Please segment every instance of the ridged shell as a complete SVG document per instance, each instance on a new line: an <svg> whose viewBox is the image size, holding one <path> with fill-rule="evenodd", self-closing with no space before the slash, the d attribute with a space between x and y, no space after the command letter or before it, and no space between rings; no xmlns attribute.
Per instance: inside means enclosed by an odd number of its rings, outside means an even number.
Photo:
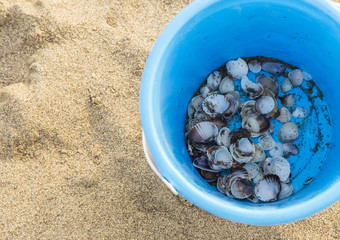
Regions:
<svg viewBox="0 0 340 240"><path fill-rule="evenodd" d="M272 136L270 134L266 134L262 136L258 139L258 143L261 148L262 146L262 149L266 151L271 149L275 147L276 145L276 143Z"/></svg>
<svg viewBox="0 0 340 240"><path fill-rule="evenodd" d="M216 125L210 122L201 122L196 124L188 131L187 136L188 138L193 141L199 143L208 143L214 141L215 141L215 139L218 134L218 129Z"/></svg>
<svg viewBox="0 0 340 240"><path fill-rule="evenodd" d="M292 117L292 116L291 112L285 107L283 107L279 109L279 115L280 116L276 117L276 121L277 120L280 122L285 123L290 121Z"/></svg>
<svg viewBox="0 0 340 240"><path fill-rule="evenodd" d="M294 191L294 187L292 185L281 182L281 190L278 197L279 199L283 199L288 197L288 196L292 195Z"/></svg>
<svg viewBox="0 0 340 240"><path fill-rule="evenodd" d="M253 60L249 62L248 65L250 71L254 73L259 73L261 71L262 67L261 66L261 62L260 64L257 60Z"/></svg>
<svg viewBox="0 0 340 240"><path fill-rule="evenodd" d="M248 163L243 166L243 167L248 173L250 179L251 179L255 178L258 174L259 172L259 168L257 164L253 162L248 162Z"/></svg>
<svg viewBox="0 0 340 240"><path fill-rule="evenodd" d="M241 58L236 59L238 60L232 60L227 62L226 65L227 71L230 76L235 79L240 79L244 76L248 74L248 66L246 62Z"/></svg>
<svg viewBox="0 0 340 240"><path fill-rule="evenodd" d="M289 94L286 95L281 97L280 98L282 105L289 108L294 106L296 102L296 100L294 96L295 95Z"/></svg>
<svg viewBox="0 0 340 240"><path fill-rule="evenodd" d="M288 161L285 158L281 157L277 157L273 158L270 158L264 163L263 168L265 174L274 174L276 175L281 179L279 180L285 182L289 177L291 172L290 171L290 165Z"/></svg>
<svg viewBox="0 0 340 240"><path fill-rule="evenodd" d="M261 96L264 90L263 86L261 84L255 83L249 80L250 79L246 76L243 76L241 82L241 87L244 92L245 92L250 99L255 99Z"/></svg>
<svg viewBox="0 0 340 240"><path fill-rule="evenodd" d="M290 72L289 72L288 76L292 85L295 87L297 87L301 85L303 81L303 74L301 70L300 69L296 69L294 70Z"/></svg>
<svg viewBox="0 0 340 240"><path fill-rule="evenodd" d="M294 87L291 83L289 78L287 78L282 82L281 86L281 90L284 94L292 90Z"/></svg>
<svg viewBox="0 0 340 240"><path fill-rule="evenodd" d="M210 116L213 117L221 116L229 107L230 106L230 102L226 99L224 95L218 94L212 94L205 98L202 104L203 111Z"/></svg>
<svg viewBox="0 0 340 240"><path fill-rule="evenodd" d="M299 107L297 106L294 111L293 110L292 116L298 118L305 118L307 115L307 109L303 108L304 107Z"/></svg>
<svg viewBox="0 0 340 240"><path fill-rule="evenodd" d="M256 102L256 106L255 106L257 111L261 114L268 114L272 112L275 108L275 99L269 96L261 96Z"/></svg>
<svg viewBox="0 0 340 240"><path fill-rule="evenodd" d="M283 124L280 129L278 135L280 141L284 143L293 141L299 138L299 133L298 128L296 124L292 122L288 122L284 124Z"/></svg>
<svg viewBox="0 0 340 240"><path fill-rule="evenodd" d="M286 69L286 65L282 64L283 63L273 62L263 62L262 65L262 70L276 76L278 76L284 73Z"/></svg>
<svg viewBox="0 0 340 240"><path fill-rule="evenodd" d="M265 177L264 176L263 172L259 171L259 172L256 177L255 177L251 180L255 183L253 184L256 184L261 180Z"/></svg>
<svg viewBox="0 0 340 240"><path fill-rule="evenodd" d="M258 182L255 188L255 193L258 198L262 201L266 202L273 201L277 200L281 189L281 185L278 176L274 175L265 175L263 179Z"/></svg>
<svg viewBox="0 0 340 240"><path fill-rule="evenodd" d="M221 93L227 93L235 90L234 82L233 78L232 80L229 76L227 76L223 78L219 86L219 89Z"/></svg>
<svg viewBox="0 0 340 240"><path fill-rule="evenodd" d="M231 187L234 182L239 179L246 179L250 180L247 171L244 169L240 169L242 170L237 170L230 173L226 175L226 184L225 182L226 190L226 195L232 198L234 198L234 197L231 193Z"/></svg>

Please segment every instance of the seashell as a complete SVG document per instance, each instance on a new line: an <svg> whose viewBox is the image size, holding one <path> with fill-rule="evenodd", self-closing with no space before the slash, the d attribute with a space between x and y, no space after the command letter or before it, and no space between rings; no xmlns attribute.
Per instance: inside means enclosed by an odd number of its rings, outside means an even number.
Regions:
<svg viewBox="0 0 340 240"><path fill-rule="evenodd" d="M258 182L255 188L255 193L258 198L262 201L266 202L273 201L277 200L281 189L281 186L280 181L278 176L274 175L265 175L263 179Z"/></svg>
<svg viewBox="0 0 340 240"><path fill-rule="evenodd" d="M301 70L300 69L296 69L294 70L290 72L289 71L288 77L290 80L291 84L295 87L297 87L301 85L303 81L303 74Z"/></svg>
<svg viewBox="0 0 340 240"><path fill-rule="evenodd" d="M225 127L223 128L221 128L218 135L216 140L217 144L221 146L222 145L228 147L229 147L230 143L230 135L229 137L230 132L231 132L229 128Z"/></svg>
<svg viewBox="0 0 340 240"><path fill-rule="evenodd" d="M288 122L284 124L283 124L280 129L278 133L279 140L284 143L293 141L299 138L299 133L298 128L296 124L292 122Z"/></svg>
<svg viewBox="0 0 340 240"><path fill-rule="evenodd" d="M289 108L294 106L296 102L296 100L294 96L295 95L289 94L286 95L281 97L279 97L281 101L282 105L284 105L284 106Z"/></svg>
<svg viewBox="0 0 340 240"><path fill-rule="evenodd" d="M250 132L248 130L241 128L234 130L230 132L229 136L230 140L230 144L232 144L236 142L238 140L242 138L250 138L251 136Z"/></svg>
<svg viewBox="0 0 340 240"><path fill-rule="evenodd" d="M209 161L208 160L209 166L212 164L217 167L224 169L228 169L232 167L233 161L233 159L227 147L223 146L213 146L208 149L207 148L207 153Z"/></svg>
<svg viewBox="0 0 340 240"><path fill-rule="evenodd" d="M263 93L263 96L271 97L274 102L274 107L272 111L270 113L266 114L266 117L269 118L274 118L278 116L278 104L276 99L274 95L269 89L265 89Z"/></svg>
<svg viewBox="0 0 340 240"><path fill-rule="evenodd" d="M263 150L269 150L275 147L276 145L276 143L272 136L270 134L266 134L262 136L258 139L258 143L260 147L262 147Z"/></svg>
<svg viewBox="0 0 340 240"><path fill-rule="evenodd" d="M253 60L249 62L248 65L250 71L254 73L259 73L261 71L262 67L261 66L261 62L260 64L257 60Z"/></svg>
<svg viewBox="0 0 340 240"><path fill-rule="evenodd" d="M280 122L285 123L290 121L292 117L292 115L290 111L285 107L281 107L283 108L280 108L278 112L279 112L279 116L275 118Z"/></svg>
<svg viewBox="0 0 340 240"><path fill-rule="evenodd" d="M275 125L271 122L270 121L270 126L267 132L270 133L274 132L275 128Z"/></svg>
<svg viewBox="0 0 340 240"><path fill-rule="evenodd" d="M230 76L235 79L240 79L244 76L248 74L248 66L246 62L241 58L236 59L238 60L232 60L227 62L226 65L227 71Z"/></svg>
<svg viewBox="0 0 340 240"><path fill-rule="evenodd" d="M250 132L253 137L257 135L261 134L267 131L270 127L270 121L263 115L257 115L251 114L253 115L248 115L247 117L243 118L242 123L242 128L246 129Z"/></svg>
<svg viewBox="0 0 340 240"><path fill-rule="evenodd" d="M253 162L250 162L246 163L243 167L247 172L249 176L250 179L252 179L257 176L259 172L259 168L257 164Z"/></svg>
<svg viewBox="0 0 340 240"><path fill-rule="evenodd" d="M229 107L230 105L230 103L223 95L219 94L212 94L205 98L202 104L203 111L210 116L213 117L221 116Z"/></svg>
<svg viewBox="0 0 340 240"><path fill-rule="evenodd" d="M212 145L208 144L200 143L192 142L192 146L197 150L198 150L202 152L206 152L206 150Z"/></svg>
<svg viewBox="0 0 340 240"><path fill-rule="evenodd" d="M281 157L276 157L274 158L269 158L265 161L263 166L264 174L273 174L277 175L280 179L281 181L286 182L289 177L291 172L290 171L290 165L288 161L285 158Z"/></svg>
<svg viewBox="0 0 340 240"><path fill-rule="evenodd" d="M312 80L312 76L308 73L304 71L302 72L303 76L303 79L307 81L311 81Z"/></svg>
<svg viewBox="0 0 340 240"><path fill-rule="evenodd" d="M248 138L242 138L231 144L230 147L230 152L234 160L240 163L244 163L248 162L254 157L255 153L255 146L253 142Z"/></svg>
<svg viewBox="0 0 340 240"><path fill-rule="evenodd" d="M216 125L210 122L201 122L196 124L188 131L187 136L188 138L193 141L199 143L207 143L215 141L215 139L218 134L218 129Z"/></svg>
<svg viewBox="0 0 340 240"><path fill-rule="evenodd" d="M268 153L272 158L277 157L281 157L283 155L283 151L282 144L280 143L276 143L276 146L274 148L270 149Z"/></svg>
<svg viewBox="0 0 340 240"><path fill-rule="evenodd" d="M230 173L226 175L226 180L225 184L226 188L226 195L232 198L234 198L234 197L231 193L231 187L234 182L239 179L245 179L250 180L247 171L244 169L240 169L242 170L237 170Z"/></svg>
<svg viewBox="0 0 340 240"><path fill-rule="evenodd" d="M203 156L196 158L193 162L193 166L199 169L212 172L220 172L221 170L222 169L218 170L214 170L210 168L208 162L208 158L204 156Z"/></svg>
<svg viewBox="0 0 340 240"><path fill-rule="evenodd" d="M227 123L223 117L218 117L211 119L210 122L214 123L218 128L219 130L226 126L227 124Z"/></svg>
<svg viewBox="0 0 340 240"><path fill-rule="evenodd" d="M284 73L287 67L284 64L276 62L263 62L262 65L262 70L276 76L278 76Z"/></svg>
<svg viewBox="0 0 340 240"><path fill-rule="evenodd" d="M259 171L258 175L251 180L255 183L253 184L258 184L259 180L260 182L264 177L264 176L263 172Z"/></svg>
<svg viewBox="0 0 340 240"><path fill-rule="evenodd" d="M229 76L227 76L223 78L219 86L219 89L221 93L226 93L231 92L235 90L234 82L233 78L232 80Z"/></svg>
<svg viewBox="0 0 340 240"><path fill-rule="evenodd" d="M220 176L217 180L217 182L216 186L219 192L220 192L225 195L226 193L226 183L227 175L223 176L224 177Z"/></svg>
<svg viewBox="0 0 340 240"><path fill-rule="evenodd" d="M268 89L269 90L273 93L275 98L278 96L279 91L279 87L277 79L274 77L269 77L264 75L260 75L256 78L256 82L261 84L262 85L264 89Z"/></svg>
<svg viewBox="0 0 340 240"><path fill-rule="evenodd" d="M209 120L208 114L207 116L205 113L201 112L195 112L194 117L196 119L205 120Z"/></svg>
<svg viewBox="0 0 340 240"><path fill-rule="evenodd" d="M219 176L219 173L217 172L213 172L209 171L201 170L201 174L207 183L208 182L213 182L217 180Z"/></svg>
<svg viewBox="0 0 340 240"><path fill-rule="evenodd" d="M264 96L264 95L257 99L255 107L257 111L261 114L268 114L272 112L275 108L277 104L274 104L277 102L273 98L269 96Z"/></svg>
<svg viewBox="0 0 340 240"><path fill-rule="evenodd" d="M255 99L261 96L264 90L263 86L261 84L255 83L249 80L249 79L247 76L243 76L241 80L241 87L242 89L247 95L250 99Z"/></svg>
<svg viewBox="0 0 340 240"><path fill-rule="evenodd" d="M252 195L248 197L248 200L254 203L258 203L259 202L259 198L253 193Z"/></svg>
<svg viewBox="0 0 340 240"><path fill-rule="evenodd" d="M304 107L299 107L297 106L294 111L293 110L292 116L298 118L305 118L307 115L307 109L303 108Z"/></svg>
<svg viewBox="0 0 340 240"><path fill-rule="evenodd" d="M299 149L295 143L285 143L283 144L282 145L282 149L284 154L289 155L298 155L299 153Z"/></svg>
<svg viewBox="0 0 340 240"><path fill-rule="evenodd" d="M232 183L230 190L231 194L237 199L244 199L249 197L253 194L254 190L254 187L251 181L247 179L239 178Z"/></svg>
<svg viewBox="0 0 340 240"><path fill-rule="evenodd" d="M292 185L285 183L281 182L281 190L279 194L278 199L281 199L286 198L291 195L292 195L294 191L294 187Z"/></svg>
<svg viewBox="0 0 340 240"><path fill-rule="evenodd" d="M210 88L206 85L205 85L200 88L200 92L202 96L206 96L211 92Z"/></svg>
<svg viewBox="0 0 340 240"><path fill-rule="evenodd" d="M221 73L219 71L215 71L209 75L207 79L207 87L212 91L216 91L219 87L222 77Z"/></svg>
<svg viewBox="0 0 340 240"><path fill-rule="evenodd" d="M282 82L281 86L281 90L284 94L292 90L294 87L291 82L289 78L287 78Z"/></svg>
<svg viewBox="0 0 340 240"><path fill-rule="evenodd" d="M254 157L249 161L252 162L261 162L265 160L266 158L266 154L265 152L259 144L256 144L255 147L255 152Z"/></svg>
<svg viewBox="0 0 340 240"><path fill-rule="evenodd" d="M241 104L241 101L239 93L236 90L225 95L225 98L229 101L230 105L228 109L227 110L223 115L225 118L229 118L233 116L237 111L239 108Z"/></svg>
<svg viewBox="0 0 340 240"><path fill-rule="evenodd" d="M189 103L187 111L188 115L188 118L191 119L194 117L195 109L191 103Z"/></svg>
<svg viewBox="0 0 340 240"><path fill-rule="evenodd" d="M255 107L256 102L254 100L250 100L250 101L245 102L242 104L241 111L241 117L242 119L246 117L248 115L253 114L257 114Z"/></svg>
<svg viewBox="0 0 340 240"><path fill-rule="evenodd" d="M205 98L203 95L198 95L194 97L193 97L190 102L190 103L194 108L196 112L201 112L203 111L202 106L202 104Z"/></svg>

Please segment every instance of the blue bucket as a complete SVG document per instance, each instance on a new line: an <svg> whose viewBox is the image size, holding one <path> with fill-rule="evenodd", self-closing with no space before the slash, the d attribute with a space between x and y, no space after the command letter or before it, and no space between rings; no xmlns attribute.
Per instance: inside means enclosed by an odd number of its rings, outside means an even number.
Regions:
<svg viewBox="0 0 340 240"><path fill-rule="evenodd" d="M167 27L157 41L148 59L143 73L140 96L140 105L141 121L145 136L146 153L153 168L173 192L177 192L197 206L215 215L230 220L253 225L274 225L297 221L317 213L340 199L340 173L339 160L340 152L339 139L340 129L337 125L340 121L340 108L338 104L340 85L339 65L340 61L340 12L332 2L324 0L231 0L227 1L215 0L196 0L175 17ZM300 186L298 191L288 198L270 203L255 203L233 200L221 194L213 187L204 181L193 166L185 144L184 133L187 107L189 100L207 75L232 58L258 56L274 57L298 67L310 73L324 95L321 99L317 94L310 98L315 100L320 108L315 110L317 116L324 112L323 117L311 120L323 133L327 140L318 139L317 133L307 128L302 133L300 145L300 153L294 161L296 172L293 172L293 185ZM309 143L313 141L318 143L318 148L313 152Z"/></svg>

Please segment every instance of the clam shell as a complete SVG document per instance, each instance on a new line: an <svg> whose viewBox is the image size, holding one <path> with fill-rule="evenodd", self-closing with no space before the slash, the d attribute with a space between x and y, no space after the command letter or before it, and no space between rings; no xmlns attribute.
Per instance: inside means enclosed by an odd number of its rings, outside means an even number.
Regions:
<svg viewBox="0 0 340 240"><path fill-rule="evenodd" d="M281 182L281 190L278 197L280 199L286 198L291 195L292 195L294 191L294 187L292 185Z"/></svg>
<svg viewBox="0 0 340 240"><path fill-rule="evenodd" d="M275 118L280 122L285 123L290 121L292 117L292 115L290 111L285 107L281 107L283 108L280 108L278 112L279 112L279 116Z"/></svg>
<svg viewBox="0 0 340 240"><path fill-rule="evenodd" d="M189 103L188 107L187 112L189 119L192 119L194 117L195 109L191 103Z"/></svg>
<svg viewBox="0 0 340 240"><path fill-rule="evenodd" d="M253 193L252 195L248 197L248 200L254 203L258 203L259 202L259 198Z"/></svg>
<svg viewBox="0 0 340 240"><path fill-rule="evenodd" d="M217 172L213 172L209 171L201 170L201 174L206 181L207 182L213 182L217 180L219 176L219 173Z"/></svg>
<svg viewBox="0 0 340 240"><path fill-rule="evenodd" d="M281 101L282 105L289 108L294 106L296 102L296 100L294 96L295 95L289 94L286 95L281 97L279 97Z"/></svg>
<svg viewBox="0 0 340 240"><path fill-rule="evenodd" d="M243 199L247 198L253 194L254 188L254 187L251 181L247 179L245 179L239 178L232 183L230 190L231 194L237 199Z"/></svg>
<svg viewBox="0 0 340 240"><path fill-rule="evenodd" d="M275 128L275 125L271 122L270 121L270 126L267 132L270 133L274 132Z"/></svg>
<svg viewBox="0 0 340 240"><path fill-rule="evenodd" d="M207 150L208 154L208 158L210 162L211 161L213 165L219 167L223 169L230 169L233 163L233 159L227 147L223 146L219 146L217 147L213 146ZM211 152L210 149L213 148L213 149Z"/></svg>
<svg viewBox="0 0 340 240"><path fill-rule="evenodd" d="M257 164L253 162L249 162L247 163L242 167L247 171L247 172L249 176L250 180L251 179L255 178L258 174L259 172L259 168Z"/></svg>
<svg viewBox="0 0 340 240"><path fill-rule="evenodd" d="M284 64L276 62L263 62L262 65L262 70L276 76L278 76L284 73L287 67Z"/></svg>
<svg viewBox="0 0 340 240"><path fill-rule="evenodd" d="M263 115L249 115L242 119L242 128L246 129L251 132L251 134L253 137L265 132L270 128L270 121Z"/></svg>
<svg viewBox="0 0 340 240"><path fill-rule="evenodd" d="M202 96L206 96L211 92L210 88L206 85L205 85L200 88L200 92Z"/></svg>
<svg viewBox="0 0 340 240"><path fill-rule="evenodd" d="M280 141L284 143L293 141L299 138L299 133L298 128L296 124L292 122L288 122L284 124L283 124L280 129L278 135Z"/></svg>
<svg viewBox="0 0 340 240"><path fill-rule="evenodd" d="M274 102L274 107L272 111L270 113L266 114L266 117L269 118L276 118L278 115L278 104L274 95L269 89L265 89L263 93L263 96L271 97Z"/></svg>
<svg viewBox="0 0 340 240"><path fill-rule="evenodd" d="M253 60L249 62L248 65L250 71L254 73L259 73L261 71L262 67L261 68L261 63L256 60Z"/></svg>
<svg viewBox="0 0 340 240"><path fill-rule="evenodd" d="M256 78L256 82L261 84L262 85L264 89L268 89L269 90L273 93L275 98L278 96L279 91L279 87L277 79L274 77L269 77L264 75L260 75Z"/></svg>
<svg viewBox="0 0 340 240"><path fill-rule="evenodd" d="M274 175L265 175L263 179L258 182L255 188L255 193L258 198L262 201L266 202L273 201L277 200L281 189L281 185L278 176Z"/></svg>
<svg viewBox="0 0 340 240"><path fill-rule="evenodd" d="M219 87L222 77L221 73L219 71L215 71L209 75L207 79L207 85L210 89L212 91L216 91Z"/></svg>
<svg viewBox="0 0 340 240"><path fill-rule="evenodd" d="M281 157L276 157L274 158L270 158L264 163L263 168L265 174L273 174L277 175L280 179L281 181L286 182L289 177L291 172L290 171L290 165L288 161L285 158Z"/></svg>
<svg viewBox="0 0 340 240"><path fill-rule="evenodd" d="M210 119L210 122L214 123L218 128L219 130L223 128L227 125L227 123L223 117L216 117L212 119Z"/></svg>
<svg viewBox="0 0 340 240"><path fill-rule="evenodd" d="M232 198L234 198L234 197L231 193L231 187L234 182L239 179L245 179L250 180L247 171L244 169L240 169L242 170L237 170L230 173L226 175L226 180L225 184L226 188L226 195Z"/></svg>
<svg viewBox="0 0 340 240"><path fill-rule="evenodd" d="M194 117L194 119L207 120L209 119L208 115L204 114L206 113L200 112L195 112Z"/></svg>
<svg viewBox="0 0 340 240"><path fill-rule="evenodd" d="M295 143L285 143L283 144L282 145L282 149L284 154L289 155L298 155L299 153L299 149Z"/></svg>
<svg viewBox="0 0 340 240"><path fill-rule="evenodd" d="M218 136L216 140L217 144L221 146L222 145L228 147L229 147L230 143L230 135L229 137L230 132L231 132L229 128L225 127L223 128L219 131L219 132Z"/></svg>
<svg viewBox="0 0 340 240"><path fill-rule="evenodd" d="M262 180L264 177L263 171L262 173L260 170L256 177L255 177L251 180L255 183L253 184L258 184L258 182Z"/></svg>
<svg viewBox="0 0 340 240"><path fill-rule="evenodd" d="M307 115L307 109L302 107L298 107L298 105L293 112L292 115L292 116L298 118L305 118Z"/></svg>
<svg viewBox="0 0 340 240"><path fill-rule="evenodd" d="M234 160L240 163L244 163L248 162L254 157L255 153L255 148L254 144L250 139L246 138L241 138L234 143L230 145L230 152Z"/></svg>
<svg viewBox="0 0 340 240"><path fill-rule="evenodd" d="M276 143L276 146L268 151L268 153L272 158L277 157L281 157L283 155L283 151L282 144L280 143Z"/></svg>
<svg viewBox="0 0 340 240"><path fill-rule="evenodd" d="M218 134L218 129L216 125L210 122L201 122L196 124L188 131L187 136L188 138L193 141L199 143L208 143L214 141L215 141L215 139Z"/></svg>
<svg viewBox="0 0 340 240"><path fill-rule="evenodd" d="M257 113L256 111L255 104L256 106L256 101L252 100L245 102L242 104L241 113L241 117L242 119L246 117L246 116L251 114L255 114Z"/></svg>
<svg viewBox="0 0 340 240"><path fill-rule="evenodd" d="M304 71L302 72L303 76L303 79L307 81L311 81L312 80L312 76L308 73Z"/></svg>
<svg viewBox="0 0 340 240"><path fill-rule="evenodd" d="M261 96L258 100L257 98L255 109L261 114L268 114L272 112L275 108L275 99L269 96Z"/></svg>
<svg viewBox="0 0 340 240"><path fill-rule="evenodd" d="M235 143L237 141L242 138L250 138L251 136L250 132L247 130L243 128L241 128L231 131L229 135L230 141L231 144Z"/></svg>
<svg viewBox="0 0 340 240"><path fill-rule="evenodd" d="M214 170L210 168L208 162L208 158L204 156L203 156L196 158L193 162L193 166L199 169L212 172L219 172L222 170Z"/></svg>
<svg viewBox="0 0 340 240"><path fill-rule="evenodd" d="M203 100L204 102L205 97L201 95L196 95L198 96L193 97L190 102L190 104L194 107L195 111L200 112L202 112L203 111L202 106Z"/></svg>
<svg viewBox="0 0 340 240"><path fill-rule="evenodd" d="M253 163L260 162L261 162L265 160L266 158L266 154L264 150L258 145L260 144L256 144L255 147L255 152L254 157L249 161L251 162L255 162Z"/></svg>
<svg viewBox="0 0 340 240"><path fill-rule="evenodd" d="M241 58L236 59L238 60L232 60L227 62L226 65L227 71L230 76L235 79L240 79L244 76L248 74L248 66L246 62Z"/></svg>
<svg viewBox="0 0 340 240"><path fill-rule="evenodd" d="M235 90L234 82L235 81L228 76L227 76L223 78L219 86L219 89L221 93L227 93L231 92Z"/></svg>
<svg viewBox="0 0 340 240"><path fill-rule="evenodd" d="M226 183L227 175L223 176L224 177L220 176L217 180L217 182L216 186L219 192L220 192L225 195L226 193Z"/></svg>
<svg viewBox="0 0 340 240"><path fill-rule="evenodd" d="M282 82L281 86L281 90L284 94L292 90L294 87L291 83L289 78L287 78Z"/></svg>
<svg viewBox="0 0 340 240"><path fill-rule="evenodd" d="M290 72L289 72L288 76L292 85L295 87L297 87L301 85L303 81L303 74L301 70L300 69L296 69L294 70Z"/></svg>
<svg viewBox="0 0 340 240"><path fill-rule="evenodd" d="M210 116L213 117L221 116L229 107L230 106L230 102L226 99L224 95L218 94L212 94L205 98L202 104L203 111Z"/></svg>
<svg viewBox="0 0 340 240"><path fill-rule="evenodd" d="M262 136L258 139L258 143L260 147L262 147L263 150L269 150L275 147L276 145L276 143L272 136L270 134L266 134Z"/></svg>
<svg viewBox="0 0 340 240"><path fill-rule="evenodd" d="M261 84L255 83L249 80L249 79L247 76L243 76L241 80L241 87L242 89L247 95L250 99L255 99L261 96L264 90L263 86Z"/></svg>
<svg viewBox="0 0 340 240"><path fill-rule="evenodd" d="M241 101L239 93L236 90L225 95L225 98L229 101L230 105L228 109L224 112L223 116L226 118L230 118L231 117L236 113L239 108L241 104Z"/></svg>

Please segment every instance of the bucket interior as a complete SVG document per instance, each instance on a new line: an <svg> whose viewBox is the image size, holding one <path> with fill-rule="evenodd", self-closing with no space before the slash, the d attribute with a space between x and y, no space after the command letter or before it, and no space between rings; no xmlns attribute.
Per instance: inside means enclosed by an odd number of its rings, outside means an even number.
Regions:
<svg viewBox="0 0 340 240"><path fill-rule="evenodd" d="M154 116L159 137L164 147L164 152L168 155L172 165L196 190L204 192L224 204L235 205L242 205L243 209L270 208L281 208L303 202L327 189L339 180L340 172L338 165L338 156L340 156L340 149L337 143L340 129L335 123L340 122L340 110L338 103L340 84L339 68L340 58L340 30L337 23L332 19L326 11L304 1L289 0L283 1L258 1L245 0L241 1L217 1L200 12L185 25L172 40L163 55L156 73L157 82L150 91L154 102L156 102ZM231 199L218 192L216 188L205 182L193 166L187 151L184 136L187 106L193 94L209 73L223 65L226 61L240 57L250 57L261 56L277 58L310 73L313 79L324 95L322 99L315 97L322 104L328 108L330 114L329 119L332 125L326 123L327 119L320 120L316 119L314 124L325 124L323 135L327 135L327 141L320 139L319 148L312 154L308 143L305 149L303 142L300 147L301 158L304 158L299 166L299 156L296 157L296 168L301 169L292 174L293 184L303 188L286 199L270 203L260 203L242 202ZM171 173L159 163L162 159L155 160L165 178L172 179ZM311 141L318 142L317 135L301 135L305 142ZM186 191L187 186L175 185L176 189L181 193ZM309 179L314 179L308 184L303 183Z"/></svg>

